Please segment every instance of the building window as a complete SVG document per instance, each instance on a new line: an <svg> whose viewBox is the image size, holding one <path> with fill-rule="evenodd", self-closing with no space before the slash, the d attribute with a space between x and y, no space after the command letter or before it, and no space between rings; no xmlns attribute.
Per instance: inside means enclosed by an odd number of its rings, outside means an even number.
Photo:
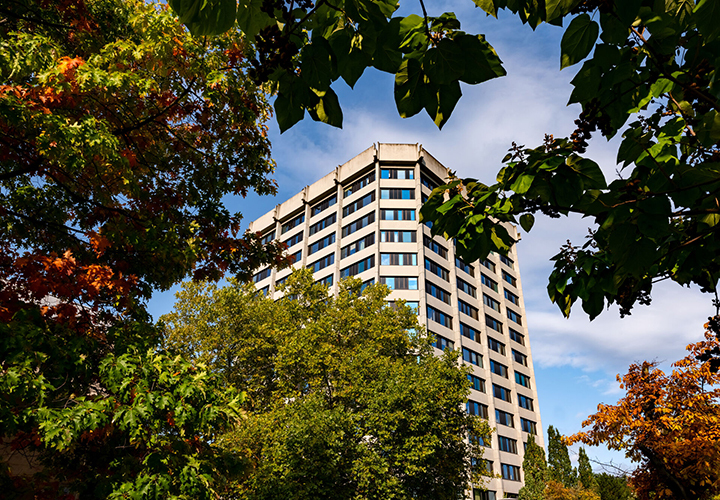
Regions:
<svg viewBox="0 0 720 500"><path fill-rule="evenodd" d="M426 289L427 293L436 298L446 303L447 304L451 304L450 297L450 293L435 285L429 281L426 281Z"/></svg>
<svg viewBox="0 0 720 500"><path fill-rule="evenodd" d="M391 290L418 290L418 278L414 277L380 277L380 283L385 285Z"/></svg>
<svg viewBox="0 0 720 500"><path fill-rule="evenodd" d="M505 271L503 269L502 274L502 278L508 283L514 287L518 286L517 285L517 279Z"/></svg>
<svg viewBox="0 0 720 500"><path fill-rule="evenodd" d="M452 317L428 305L427 308L427 313L428 319L436 322L452 330Z"/></svg>
<svg viewBox="0 0 720 500"><path fill-rule="evenodd" d="M469 316L477 320L479 317L478 313L478 309L463 301L458 299L458 307L460 312Z"/></svg>
<svg viewBox="0 0 720 500"><path fill-rule="evenodd" d="M381 169L381 179L414 179L414 169Z"/></svg>
<svg viewBox="0 0 720 500"><path fill-rule="evenodd" d="M433 240L428 236L424 234L424 246L428 248L437 254L446 259L447 259L448 252L446 248L441 245Z"/></svg>
<svg viewBox="0 0 720 500"><path fill-rule="evenodd" d="M464 263L460 258L456 257L455 259L456 267L462 270L466 273L473 277L474 277L474 269L473 267L469 265Z"/></svg>
<svg viewBox="0 0 720 500"><path fill-rule="evenodd" d="M500 254L499 257L500 261L506 265L511 268L514 268L514 261L506 256Z"/></svg>
<svg viewBox="0 0 720 500"><path fill-rule="evenodd" d="M305 218L305 214L300 214L300 215L282 225L281 234L283 234L299 225L304 222Z"/></svg>
<svg viewBox="0 0 720 500"><path fill-rule="evenodd" d="M473 489L473 500L496 500L496 492L487 490L485 491L477 489ZM485 462L489 462L489 472L492 473L492 462L487 461Z"/></svg>
<svg viewBox="0 0 720 500"><path fill-rule="evenodd" d="M502 333L502 323L501 323L495 319L488 315L485 315L485 320L486 326L500 333Z"/></svg>
<svg viewBox="0 0 720 500"><path fill-rule="evenodd" d="M491 359L490 362L490 369L492 372L505 378L508 378L508 370L507 366L504 365Z"/></svg>
<svg viewBox="0 0 720 500"><path fill-rule="evenodd" d="M498 283L493 280L487 276L485 274L481 273L481 280L482 284L483 284L494 291L497 292L499 291L498 287Z"/></svg>
<svg viewBox="0 0 720 500"><path fill-rule="evenodd" d="M290 256L290 260L291 264L297 263L301 261L302 251L301 249Z"/></svg>
<svg viewBox="0 0 720 500"><path fill-rule="evenodd" d="M519 394L518 395L518 405L523 408L532 411L534 411L533 399L530 398L526 396Z"/></svg>
<svg viewBox="0 0 720 500"><path fill-rule="evenodd" d="M522 324L522 320L520 315L514 311L508 308L507 309L507 317L511 320L520 325Z"/></svg>
<svg viewBox="0 0 720 500"><path fill-rule="evenodd" d="M512 356L514 361L522 365L527 366L527 356L519 352L514 349L512 349Z"/></svg>
<svg viewBox="0 0 720 500"><path fill-rule="evenodd" d="M480 416L481 418L488 419L489 415L488 410L488 406L484 404L475 401L469 400L466 404L466 410L468 414L473 415Z"/></svg>
<svg viewBox="0 0 720 500"><path fill-rule="evenodd" d="M496 312L500 312L500 303L496 300L486 294L483 294L483 301L484 305L496 311Z"/></svg>
<svg viewBox="0 0 720 500"><path fill-rule="evenodd" d="M477 376L472 374L468 374L467 377L471 384L471 388L477 391L485 393L485 380Z"/></svg>
<svg viewBox="0 0 720 500"><path fill-rule="evenodd" d="M332 286L333 282L333 276L332 274L328 276L317 281L315 283L320 284L326 286Z"/></svg>
<svg viewBox="0 0 720 500"><path fill-rule="evenodd" d="M407 189L391 188L384 188L380 190L380 199L401 199L406 200L415 199L415 190L411 188Z"/></svg>
<svg viewBox="0 0 720 500"><path fill-rule="evenodd" d="M375 199L375 191L371 191L370 193L352 203L348 205L343 208L343 217L349 216L356 211L372 203Z"/></svg>
<svg viewBox="0 0 720 500"><path fill-rule="evenodd" d="M524 339L524 335L511 328L509 328L509 332L511 340L512 340L523 346L525 345Z"/></svg>
<svg viewBox="0 0 720 500"><path fill-rule="evenodd" d="M519 372L515 371L515 379L517 383L525 387L530 388L530 377Z"/></svg>
<svg viewBox="0 0 720 500"><path fill-rule="evenodd" d="M376 279L372 278L371 279L364 281L361 286L360 293L361 293L369 286L374 284Z"/></svg>
<svg viewBox="0 0 720 500"><path fill-rule="evenodd" d="M488 347L492 350L502 355L505 355L506 351L505 350L505 344L500 342L495 339L491 337L487 337L488 343Z"/></svg>
<svg viewBox="0 0 720 500"><path fill-rule="evenodd" d="M496 423L502 425L510 427L514 427L513 418L513 414L497 409L496 410Z"/></svg>
<svg viewBox="0 0 720 500"><path fill-rule="evenodd" d="M521 430L525 432L529 433L533 435L537 435L537 433L536 422L520 417L521 426Z"/></svg>
<svg viewBox="0 0 720 500"><path fill-rule="evenodd" d="M482 360L482 356L476 352L467 348L463 347L462 350L462 354L463 360L471 364L475 365L479 367L483 367Z"/></svg>
<svg viewBox="0 0 720 500"><path fill-rule="evenodd" d="M272 231L261 238L260 242L264 245L268 244L271 241L275 239L275 231Z"/></svg>
<svg viewBox="0 0 720 500"><path fill-rule="evenodd" d="M425 220L423 223L424 225L430 229L432 229L433 225L433 222L429 220Z"/></svg>
<svg viewBox="0 0 720 500"><path fill-rule="evenodd" d="M291 247L300 242L303 240L303 232L299 232L301 233L296 234L283 242L289 247Z"/></svg>
<svg viewBox="0 0 720 500"><path fill-rule="evenodd" d="M381 209L381 220L390 221L412 221L416 220L415 214L415 210L407 209Z"/></svg>
<svg viewBox="0 0 720 500"><path fill-rule="evenodd" d="M334 213L314 224L309 228L309 235L311 236L320 231L336 223L337 219L337 215L338 214Z"/></svg>
<svg viewBox="0 0 720 500"><path fill-rule="evenodd" d="M360 179L354 182L348 187L344 191L344 197L347 197L357 192L361 189L367 186L371 183L375 181L375 172L373 171L368 174Z"/></svg>
<svg viewBox="0 0 720 500"><path fill-rule="evenodd" d="M413 253L381 253L380 257L382 266L390 265L401 266L417 266L417 254Z"/></svg>
<svg viewBox="0 0 720 500"><path fill-rule="evenodd" d="M502 436L498 436L498 441L500 450L508 453L517 454L517 440Z"/></svg>
<svg viewBox="0 0 720 500"><path fill-rule="evenodd" d="M325 237L312 243L308 248L308 255L311 255L324 248L334 243L336 239L335 233L331 233Z"/></svg>
<svg viewBox="0 0 720 500"><path fill-rule="evenodd" d="M375 255L370 255L370 256L345 268L340 271L340 277L343 278L356 275L369 269L373 268L375 264L374 261Z"/></svg>
<svg viewBox="0 0 720 500"><path fill-rule="evenodd" d="M496 267L494 263L488 259L487 258L479 262L486 268L494 273L496 272Z"/></svg>
<svg viewBox="0 0 720 500"><path fill-rule="evenodd" d="M433 261L427 258L425 260L425 266L426 270L428 270L433 274L449 282L449 272L445 269L437 264Z"/></svg>
<svg viewBox="0 0 720 500"><path fill-rule="evenodd" d="M433 181L432 181L425 176L426 175L421 175L421 184L432 190L439 186L438 185L438 184Z"/></svg>
<svg viewBox="0 0 720 500"><path fill-rule="evenodd" d="M504 295L507 300L516 305L519 306L519 297L506 289L504 291Z"/></svg>
<svg viewBox="0 0 720 500"><path fill-rule="evenodd" d="M260 271L254 275L253 274L252 281L254 284L267 278L271 275L272 269L268 267L268 268L265 269Z"/></svg>
<svg viewBox="0 0 720 500"><path fill-rule="evenodd" d="M417 235L416 231L408 231L386 230L380 230L380 242L417 242Z"/></svg>
<svg viewBox="0 0 720 500"><path fill-rule="evenodd" d="M465 293L469 295L474 298L476 298L476 288L465 281L458 277L457 280L457 287Z"/></svg>
<svg viewBox="0 0 720 500"><path fill-rule="evenodd" d="M341 260L358 252L368 247L373 245L375 241L375 233L370 233L370 234L352 243L341 248Z"/></svg>
<svg viewBox="0 0 720 500"><path fill-rule="evenodd" d="M450 349L450 350L454 349L454 342L444 337L433 332L428 332L436 338L432 344L436 348L442 350Z"/></svg>
<svg viewBox="0 0 720 500"><path fill-rule="evenodd" d="M460 331L463 336L472 340L477 340L479 343L480 336L479 332L475 329L461 322L460 325Z"/></svg>
<svg viewBox="0 0 720 500"><path fill-rule="evenodd" d="M515 481L520 481L520 467L518 466L506 464L501 464L501 474L503 479Z"/></svg>
<svg viewBox="0 0 720 500"><path fill-rule="evenodd" d="M308 265L307 268L312 270L314 273L334 263L334 253L332 253Z"/></svg>
<svg viewBox="0 0 720 500"><path fill-rule="evenodd" d="M342 237L345 237L375 222L375 212L371 212L363 217L349 224L342 228Z"/></svg>
<svg viewBox="0 0 720 500"><path fill-rule="evenodd" d="M311 208L311 217L317 215L323 211L336 204L337 200L337 195L334 195L329 198L317 204Z"/></svg>
<svg viewBox="0 0 720 500"><path fill-rule="evenodd" d="M507 402L511 402L511 391L508 389L496 384L493 384L493 397L497 398Z"/></svg>

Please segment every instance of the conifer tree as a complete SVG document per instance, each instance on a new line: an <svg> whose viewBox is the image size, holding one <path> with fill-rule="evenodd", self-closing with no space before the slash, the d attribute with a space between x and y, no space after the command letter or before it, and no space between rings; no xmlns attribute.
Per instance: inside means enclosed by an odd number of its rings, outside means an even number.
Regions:
<svg viewBox="0 0 720 500"><path fill-rule="evenodd" d="M569 488L574 486L577 482L577 471L572 467L567 447L563 442L561 434L552 426L548 427L548 479L556 481Z"/></svg>
<svg viewBox="0 0 720 500"><path fill-rule="evenodd" d="M519 500L544 500L544 492L546 484L547 465L544 450L536 443L533 435L529 436L522 465L525 484L519 492Z"/></svg>
<svg viewBox="0 0 720 500"><path fill-rule="evenodd" d="M591 467L589 459L583 447L579 449L578 468L578 478L581 485L586 490L597 491L598 487L597 481Z"/></svg>

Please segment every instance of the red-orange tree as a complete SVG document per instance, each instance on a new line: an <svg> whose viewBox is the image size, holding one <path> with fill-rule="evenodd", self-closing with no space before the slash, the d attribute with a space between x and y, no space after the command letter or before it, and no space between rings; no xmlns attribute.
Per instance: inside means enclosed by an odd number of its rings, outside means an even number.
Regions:
<svg viewBox="0 0 720 500"><path fill-rule="evenodd" d="M706 340L688 346L689 356L675 363L671 374L666 374L656 367L656 363L633 364L626 375L618 379L628 394L615 405L598 405L598 412L582 424L590 430L569 437L570 442L581 441L590 445L606 444L611 449L623 450L630 459L640 463L630 480L639 499L686 499L698 500L714 498L720 491L720 375L708 363L697 360L706 350L719 347L712 324L718 322L718 316L707 325Z"/></svg>
<svg viewBox="0 0 720 500"><path fill-rule="evenodd" d="M270 111L262 95L245 77L244 39L235 31L212 39L192 37L164 6L140 0L13 0L0 4L0 434L5 445L0 462L13 454L24 454L36 467L24 475L19 469L0 466L0 487L21 497L66 491L88 496L147 494L205 496L220 488L233 463L217 447L216 434L237 418L238 394L224 390L208 372L155 350L158 336L142 306L153 290L166 288L186 277L217 278L226 272L245 274L260 264L283 262L279 246L262 247L257 235L239 233L240 214L232 213L222 204L226 194L273 193L272 164L264 121Z"/></svg>

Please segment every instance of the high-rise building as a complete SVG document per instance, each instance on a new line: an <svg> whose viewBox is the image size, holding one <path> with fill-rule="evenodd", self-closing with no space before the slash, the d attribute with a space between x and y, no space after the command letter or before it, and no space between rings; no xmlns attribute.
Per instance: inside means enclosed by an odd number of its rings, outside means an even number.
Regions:
<svg viewBox="0 0 720 500"><path fill-rule="evenodd" d="M464 262L455 256L452 242L440 237L431 237L429 228L418 221L419 208L434 187L444 183L449 171L418 144L376 144L250 224L251 230L262 234L265 241L277 239L286 243L295 261L293 267L307 267L313 270L317 280L334 288L340 279L354 275L367 283L383 283L392 290L388 300L402 299L417 309L419 319L435 337L436 349L455 348L462 352L462 361L473 368L467 411L487 419L496 430L484 454L489 468L500 478L490 480L487 492L474 491L474 500L497 500L516 497L522 483L522 459L528 435L532 433L543 447L540 417L516 249L512 248L508 256L492 254L484 261ZM277 298L276 285L283 282L292 271L266 268L255 274L253 280L258 288ZM515 227L508 225L509 233L519 240Z"/></svg>

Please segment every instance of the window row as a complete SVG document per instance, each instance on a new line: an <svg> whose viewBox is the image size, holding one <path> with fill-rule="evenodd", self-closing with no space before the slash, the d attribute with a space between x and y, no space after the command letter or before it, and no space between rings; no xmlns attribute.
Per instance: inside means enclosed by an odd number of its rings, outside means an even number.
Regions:
<svg viewBox="0 0 720 500"><path fill-rule="evenodd" d="M411 209L381 209L381 220L388 221L412 221L416 220L416 215L415 210Z"/></svg>
<svg viewBox="0 0 720 500"><path fill-rule="evenodd" d="M375 212L371 212L363 217L347 225L342 228L342 237L345 237L375 222Z"/></svg>
<svg viewBox="0 0 720 500"><path fill-rule="evenodd" d="M285 240L284 243L289 247L291 247L300 242L303 240L303 232L300 232Z"/></svg>
<svg viewBox="0 0 720 500"><path fill-rule="evenodd" d="M381 188L380 191L380 199L401 199L406 200L415 199L415 189L411 188Z"/></svg>
<svg viewBox="0 0 720 500"><path fill-rule="evenodd" d="M311 217L319 214L323 211L336 204L337 202L337 195L332 195L332 196L317 204L311 208Z"/></svg>
<svg viewBox="0 0 720 500"><path fill-rule="evenodd" d="M442 336L430 331L429 333L434 336L435 339L432 345L438 349L442 350L449 349L454 349L454 342Z"/></svg>
<svg viewBox="0 0 720 500"><path fill-rule="evenodd" d="M325 237L310 244L308 248L308 255L311 255L322 249L327 247L335 242L336 238L335 233L331 233Z"/></svg>
<svg viewBox="0 0 720 500"><path fill-rule="evenodd" d="M281 234L283 234L299 225L304 222L305 218L305 214L303 213L285 223L281 227Z"/></svg>
<svg viewBox="0 0 720 500"><path fill-rule="evenodd" d="M311 236L320 231L336 223L337 219L337 213L333 213L325 218L310 226L309 231L309 235Z"/></svg>
<svg viewBox="0 0 720 500"><path fill-rule="evenodd" d="M390 169L381 169L381 179L414 179L414 169L405 169L394 168Z"/></svg>
<svg viewBox="0 0 720 500"><path fill-rule="evenodd" d="M375 263L375 255L370 255L370 256L345 268L340 270L340 277L343 278L355 275L365 271L374 267Z"/></svg>
<svg viewBox="0 0 720 500"><path fill-rule="evenodd" d="M333 264L335 260L335 255L336 254L332 253L308 265L307 264L307 268L312 270L313 272L317 272Z"/></svg>
<svg viewBox="0 0 720 500"><path fill-rule="evenodd" d="M395 230L380 230L380 242L398 242L408 243L417 241L417 231Z"/></svg>
<svg viewBox="0 0 720 500"><path fill-rule="evenodd" d="M373 245L375 241L375 233L371 233L366 236L352 243L341 248L341 260L358 252Z"/></svg>
<svg viewBox="0 0 720 500"><path fill-rule="evenodd" d="M446 259L447 259L448 253L447 249L426 235L424 235L424 246L428 248L437 254Z"/></svg>
<svg viewBox="0 0 720 500"><path fill-rule="evenodd" d="M418 278L414 277L380 277L380 283L386 285L391 290L418 290Z"/></svg>
<svg viewBox="0 0 720 500"><path fill-rule="evenodd" d="M449 282L449 271L426 257L425 262L425 268L433 274Z"/></svg>
<svg viewBox="0 0 720 500"><path fill-rule="evenodd" d="M343 217L348 216L360 209L371 204L375 199L375 191L371 191L370 193L350 204L344 207L343 208Z"/></svg>
<svg viewBox="0 0 720 500"><path fill-rule="evenodd" d="M344 190L344 197L347 197L357 192L371 183L375 181L375 172L373 171L363 177L354 182Z"/></svg>
<svg viewBox="0 0 720 500"><path fill-rule="evenodd" d="M427 315L428 319L436 322L448 328L452 329L452 317L428 305L427 308Z"/></svg>
<svg viewBox="0 0 720 500"><path fill-rule="evenodd" d="M380 256L381 262L380 264L384 266L386 265L407 266L417 266L417 254L413 253L381 253Z"/></svg>

